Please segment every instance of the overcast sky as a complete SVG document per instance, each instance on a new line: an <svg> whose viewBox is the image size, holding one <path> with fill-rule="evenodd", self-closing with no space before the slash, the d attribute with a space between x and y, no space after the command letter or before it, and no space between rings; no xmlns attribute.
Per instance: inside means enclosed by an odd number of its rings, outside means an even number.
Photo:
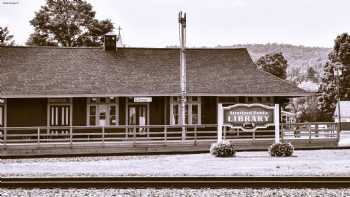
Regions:
<svg viewBox="0 0 350 197"><path fill-rule="evenodd" d="M123 42L129 46L163 47L169 45L178 45L178 30L177 17L178 11L183 10L187 12L187 45L196 47L253 43L285 43L297 45L333 47L334 40L337 35L344 32L350 32L350 0L345 0L87 0L92 4L98 19L110 18L116 27L121 25ZM29 22L34 16L34 12L39 10L40 6L44 4L46 0L0 0L0 25L8 26L15 39L16 43L23 44L33 30Z"/></svg>

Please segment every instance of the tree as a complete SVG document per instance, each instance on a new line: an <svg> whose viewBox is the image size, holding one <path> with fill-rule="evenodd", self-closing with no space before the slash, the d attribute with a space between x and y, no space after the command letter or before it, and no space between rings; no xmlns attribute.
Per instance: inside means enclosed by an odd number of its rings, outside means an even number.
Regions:
<svg viewBox="0 0 350 197"><path fill-rule="evenodd" d="M271 53L273 54L268 54L259 58L256 63L258 68L259 69L263 70L272 74L282 79L286 79L287 76L286 71L288 63L286 59L284 57L282 53Z"/></svg>
<svg viewBox="0 0 350 197"><path fill-rule="evenodd" d="M8 29L8 27L1 27L0 25L0 46L7 46L11 45L10 46L14 44L14 41L11 39L13 39L13 35L10 35L10 33Z"/></svg>
<svg viewBox="0 0 350 197"><path fill-rule="evenodd" d="M295 114L296 114L296 118L297 122L316 122L320 120L318 119L321 119L322 114L318 108L318 102L317 97L312 96L310 97L292 98L286 108L289 111Z"/></svg>
<svg viewBox="0 0 350 197"><path fill-rule="evenodd" d="M306 75L307 79L313 82L317 83L318 81L318 74L316 70L312 67L310 67L312 66L308 67Z"/></svg>
<svg viewBox="0 0 350 197"><path fill-rule="evenodd" d="M337 99L340 98L343 100L347 100L350 99L350 94L348 93L350 86L350 34L344 33L335 38L335 44L333 49L330 53L327 62L324 67L324 72L319 90L320 94L318 101L318 106L324 115L324 121L331 121L336 105ZM343 65L342 74L338 79L334 74L334 70L337 64ZM340 94L338 94L337 87L339 81L339 90Z"/></svg>
<svg viewBox="0 0 350 197"><path fill-rule="evenodd" d="M103 43L103 35L113 30L114 28L112 23L109 19L103 20L99 20L95 19L95 11L92 10L92 5L83 0L47 0L45 5L37 12L35 12L35 16L29 23L34 26L34 33L31 34L27 42L28 45L51 46L66 46L70 47L83 46L101 46Z"/></svg>

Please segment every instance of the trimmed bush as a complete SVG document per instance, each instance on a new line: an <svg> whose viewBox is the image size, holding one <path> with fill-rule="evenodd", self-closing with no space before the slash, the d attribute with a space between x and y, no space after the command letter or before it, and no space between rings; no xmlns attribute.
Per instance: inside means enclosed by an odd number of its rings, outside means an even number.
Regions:
<svg viewBox="0 0 350 197"><path fill-rule="evenodd" d="M217 157L231 157L235 156L235 152L236 152L234 144L233 144L229 141L224 141L217 143L213 143L210 148L210 153L216 156Z"/></svg>
<svg viewBox="0 0 350 197"><path fill-rule="evenodd" d="M292 156L293 152L294 152L294 148L292 144L290 143L275 143L270 146L268 150L271 156L276 157L287 157Z"/></svg>

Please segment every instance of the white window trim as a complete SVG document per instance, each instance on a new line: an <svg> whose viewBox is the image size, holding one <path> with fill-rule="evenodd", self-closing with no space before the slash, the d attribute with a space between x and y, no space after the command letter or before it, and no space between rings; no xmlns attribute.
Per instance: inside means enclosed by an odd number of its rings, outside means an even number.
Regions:
<svg viewBox="0 0 350 197"><path fill-rule="evenodd" d="M106 99L106 102L104 103L100 103L100 98L97 98L97 102L95 103L91 103L90 100L92 98L87 98L87 108L86 121L86 125L89 126L99 126L98 121L99 114L98 109L99 109L97 106L102 105L106 105L107 109L106 116L106 125L104 126L118 126L119 124L119 97L113 97L115 98L115 102L111 103L109 100L109 97L102 97ZM95 125L90 125L90 107L92 106L96 106L96 110L95 119ZM111 116L110 112L110 108L111 106L115 106L115 115L116 123L115 125L111 125L110 122L110 116ZM94 96L93 98L95 98Z"/></svg>
<svg viewBox="0 0 350 197"><path fill-rule="evenodd" d="M188 97L186 103L188 107L187 106L188 112L187 111L188 117L188 124L192 124L192 105L197 105L198 107L198 115L197 120L198 118L198 124L201 124L201 97L197 97L197 101L192 101L192 97ZM173 125L178 125L180 121L180 117L178 114L178 124L175 124L173 116L173 113L174 105L177 105L178 109L178 112L180 112L180 105L181 103L179 99L181 97L178 97L178 101L176 101L175 102L174 97L170 97L170 124Z"/></svg>

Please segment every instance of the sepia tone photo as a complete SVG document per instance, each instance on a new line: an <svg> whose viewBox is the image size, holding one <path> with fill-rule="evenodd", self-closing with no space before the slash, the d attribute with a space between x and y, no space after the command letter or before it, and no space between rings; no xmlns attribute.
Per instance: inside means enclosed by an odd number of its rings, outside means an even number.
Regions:
<svg viewBox="0 0 350 197"><path fill-rule="evenodd" d="M350 196L350 64L349 3L345 0L303 0L289 1L267 0L202 0L166 0L129 1L123 0L0 0L0 174L1 178L0 195L5 197L20 196L254 196Z"/></svg>

